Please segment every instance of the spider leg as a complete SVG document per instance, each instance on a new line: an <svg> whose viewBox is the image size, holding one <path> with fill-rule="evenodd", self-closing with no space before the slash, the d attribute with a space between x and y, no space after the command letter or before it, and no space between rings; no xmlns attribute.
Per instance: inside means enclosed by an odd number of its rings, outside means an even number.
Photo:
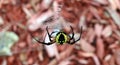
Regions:
<svg viewBox="0 0 120 65"><path fill-rule="evenodd" d="M35 40L40 43L47 45L50 45L54 43L55 42L47 42L49 43L42 42L34 38L34 40Z"/></svg>
<svg viewBox="0 0 120 65"><path fill-rule="evenodd" d="M52 41L51 39L51 35L48 30L48 25L46 28L47 33L49 37L49 40Z"/></svg>
<svg viewBox="0 0 120 65"><path fill-rule="evenodd" d="M70 44L71 44L71 40L75 41L74 36L74 34L72 26L70 26L72 34L72 36L68 35L70 39L68 42Z"/></svg>
<svg viewBox="0 0 120 65"><path fill-rule="evenodd" d="M72 38L71 36L70 39L71 41L74 37L74 34L72 26L70 26L72 34Z"/></svg>
<svg viewBox="0 0 120 65"><path fill-rule="evenodd" d="M73 41L71 43L70 40L68 44L73 44L81 39L82 31L82 26L81 29L80 36L76 41L73 36Z"/></svg>
<svg viewBox="0 0 120 65"><path fill-rule="evenodd" d="M47 43L43 42L40 41L35 38L34 37L32 34L30 34L34 39L35 40L39 43L45 44L46 45L50 45L54 43L53 41L52 43L51 36L51 35L48 30L48 25L46 28L47 33L49 37L50 42Z"/></svg>
<svg viewBox="0 0 120 65"><path fill-rule="evenodd" d="M53 35L51 34L55 33L59 31L54 31L49 35Z"/></svg>
<svg viewBox="0 0 120 65"><path fill-rule="evenodd" d="M35 38L34 37L32 34L30 34L34 40L38 42L39 43L41 43L47 45L51 45L53 43L55 42L50 42L48 43L42 42L38 40Z"/></svg>

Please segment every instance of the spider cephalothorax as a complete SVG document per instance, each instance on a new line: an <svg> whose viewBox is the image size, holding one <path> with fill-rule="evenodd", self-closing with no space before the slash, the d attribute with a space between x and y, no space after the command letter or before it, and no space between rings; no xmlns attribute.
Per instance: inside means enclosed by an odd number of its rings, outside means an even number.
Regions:
<svg viewBox="0 0 120 65"><path fill-rule="evenodd" d="M70 44L74 44L76 42L80 40L82 32L82 28L81 26L81 31L80 36L76 41L74 38L74 34L72 26L70 26L72 34L72 36L68 35L63 31L62 30L58 32L59 31L54 31L50 34L48 30L48 27L46 27L46 29L50 42L46 43L44 41L42 42L34 38L37 42L47 45L50 45L56 42L57 43L62 45L62 44L66 43ZM50 39L53 38L52 35L54 33L55 33L57 32L56 37L55 35L54 39Z"/></svg>

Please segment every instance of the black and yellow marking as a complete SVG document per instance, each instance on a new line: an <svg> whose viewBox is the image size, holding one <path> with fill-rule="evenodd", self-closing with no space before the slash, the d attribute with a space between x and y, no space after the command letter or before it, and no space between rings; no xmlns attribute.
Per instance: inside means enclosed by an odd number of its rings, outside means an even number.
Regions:
<svg viewBox="0 0 120 65"><path fill-rule="evenodd" d="M55 38L56 42L60 44L62 44L67 43L68 39L68 36L63 32L58 32Z"/></svg>

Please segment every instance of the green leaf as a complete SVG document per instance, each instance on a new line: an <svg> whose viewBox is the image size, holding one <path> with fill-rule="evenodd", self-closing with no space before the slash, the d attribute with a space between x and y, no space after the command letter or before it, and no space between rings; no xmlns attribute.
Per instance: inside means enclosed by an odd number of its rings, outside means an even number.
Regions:
<svg viewBox="0 0 120 65"><path fill-rule="evenodd" d="M10 48L11 48L13 44L19 40L18 36L13 32L12 32L6 31L8 32L0 32L0 55L10 55L11 53Z"/></svg>

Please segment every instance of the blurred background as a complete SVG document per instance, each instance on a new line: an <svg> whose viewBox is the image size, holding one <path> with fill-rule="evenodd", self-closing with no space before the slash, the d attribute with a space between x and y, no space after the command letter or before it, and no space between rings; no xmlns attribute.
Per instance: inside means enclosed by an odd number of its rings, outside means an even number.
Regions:
<svg viewBox="0 0 120 65"><path fill-rule="evenodd" d="M0 0L0 65L120 65L120 13L120 0ZM82 35L81 40L72 45L66 44L60 45L56 43L53 44L48 46L46 45L41 44L35 41L31 34L36 38L40 40L45 42L49 42L49 39L46 34L46 26L50 27L49 28L50 33L56 30L61 30L61 29L67 33L67 34L71 34L70 25L72 26L75 34L74 38L77 39L79 35ZM80 34L80 30L82 26L83 27L82 34Z"/></svg>

